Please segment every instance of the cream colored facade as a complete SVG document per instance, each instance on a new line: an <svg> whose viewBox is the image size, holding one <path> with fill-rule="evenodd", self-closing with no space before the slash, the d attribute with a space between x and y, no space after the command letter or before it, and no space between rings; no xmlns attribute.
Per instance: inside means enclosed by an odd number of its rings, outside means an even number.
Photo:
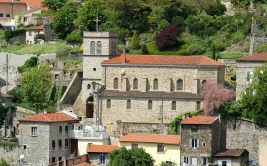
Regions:
<svg viewBox="0 0 267 166"><path fill-rule="evenodd" d="M145 151L150 154L155 161L155 166L158 166L163 162L169 161L174 163L178 166L180 166L180 147L177 143L177 145L171 144L164 144L164 152L157 152L158 143L142 143L138 142L133 144L138 144L138 148L144 148ZM132 142L120 142L119 145L119 147L126 147L127 149L131 149L132 147Z"/></svg>
<svg viewBox="0 0 267 166"><path fill-rule="evenodd" d="M267 154L267 137L260 137L259 140L259 166L266 166L267 164L267 156L266 158Z"/></svg>
<svg viewBox="0 0 267 166"><path fill-rule="evenodd" d="M78 156L80 156L86 154L87 154L87 152L88 144L101 145L107 145L109 143L108 140L108 139L103 140L83 139L78 139Z"/></svg>
<svg viewBox="0 0 267 166"><path fill-rule="evenodd" d="M36 40L37 42L36 37L36 36L40 34L44 35L44 29L42 30L27 30L26 33L26 44L36 44Z"/></svg>

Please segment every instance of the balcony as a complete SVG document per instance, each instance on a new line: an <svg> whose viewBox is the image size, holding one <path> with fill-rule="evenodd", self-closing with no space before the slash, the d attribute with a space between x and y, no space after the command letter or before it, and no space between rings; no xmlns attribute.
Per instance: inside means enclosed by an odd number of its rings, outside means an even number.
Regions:
<svg viewBox="0 0 267 166"><path fill-rule="evenodd" d="M71 130L69 130L68 134L69 138L76 139L95 139L99 140L108 139L109 137L109 136L105 129L101 126L98 128L97 128L94 126L88 126L78 125L74 125Z"/></svg>

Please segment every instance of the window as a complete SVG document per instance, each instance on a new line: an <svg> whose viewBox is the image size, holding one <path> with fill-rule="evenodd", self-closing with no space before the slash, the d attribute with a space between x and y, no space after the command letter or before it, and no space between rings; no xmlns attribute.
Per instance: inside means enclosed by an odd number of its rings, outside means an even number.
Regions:
<svg viewBox="0 0 267 166"><path fill-rule="evenodd" d="M178 91L183 90L183 80L182 79L178 79L176 83L176 90Z"/></svg>
<svg viewBox="0 0 267 166"><path fill-rule="evenodd" d="M31 136L37 136L37 127L32 127L31 130Z"/></svg>
<svg viewBox="0 0 267 166"><path fill-rule="evenodd" d="M100 164L105 164L105 160L106 158L104 154L103 154L101 155L100 156Z"/></svg>
<svg viewBox="0 0 267 166"><path fill-rule="evenodd" d="M248 84L252 82L253 75L253 71L247 71L246 78L246 83Z"/></svg>
<svg viewBox="0 0 267 166"><path fill-rule="evenodd" d="M29 36L32 36L32 32L33 31L29 30ZM30 40L30 45L32 43Z"/></svg>
<svg viewBox="0 0 267 166"><path fill-rule="evenodd" d="M62 161L62 157L58 157L58 161Z"/></svg>
<svg viewBox="0 0 267 166"><path fill-rule="evenodd" d="M69 139L65 139L65 148L68 149L68 142L69 144L68 140Z"/></svg>
<svg viewBox="0 0 267 166"><path fill-rule="evenodd" d="M62 140L60 139L59 138L58 143L59 149L62 149Z"/></svg>
<svg viewBox="0 0 267 166"><path fill-rule="evenodd" d="M136 77L133 81L133 89L136 90L138 89L138 79Z"/></svg>
<svg viewBox="0 0 267 166"><path fill-rule="evenodd" d="M10 17L10 14L6 14L6 17Z"/></svg>
<svg viewBox="0 0 267 166"><path fill-rule="evenodd" d="M198 146L199 140L197 139L191 139L191 148L197 148Z"/></svg>
<svg viewBox="0 0 267 166"><path fill-rule="evenodd" d="M91 85L89 83L87 86L88 91L90 88L91 90Z"/></svg>
<svg viewBox="0 0 267 166"><path fill-rule="evenodd" d="M188 157L183 157L183 161L184 165L190 164L189 163Z"/></svg>
<svg viewBox="0 0 267 166"><path fill-rule="evenodd" d="M3 13L0 13L0 17L4 17Z"/></svg>
<svg viewBox="0 0 267 166"><path fill-rule="evenodd" d="M227 166L227 161L222 161L222 166Z"/></svg>
<svg viewBox="0 0 267 166"><path fill-rule="evenodd" d="M191 131L196 132L198 131L198 126L194 125L191 126Z"/></svg>
<svg viewBox="0 0 267 166"><path fill-rule="evenodd" d="M55 140L52 140L52 150L55 150L56 145Z"/></svg>
<svg viewBox="0 0 267 166"><path fill-rule="evenodd" d="M148 103L148 109L151 110L153 105L152 104L152 100L149 100Z"/></svg>
<svg viewBox="0 0 267 166"><path fill-rule="evenodd" d="M118 89L118 78L114 78L113 87L113 89Z"/></svg>
<svg viewBox="0 0 267 166"><path fill-rule="evenodd" d="M56 162L56 158L54 157L52 157L51 162L51 163L55 163Z"/></svg>
<svg viewBox="0 0 267 166"><path fill-rule="evenodd" d="M157 152L164 152L164 144L158 144L157 148Z"/></svg>
<svg viewBox="0 0 267 166"><path fill-rule="evenodd" d="M207 145L203 142L202 145L204 147Z"/></svg>
<svg viewBox="0 0 267 166"><path fill-rule="evenodd" d="M172 110L176 110L176 101L172 101Z"/></svg>
<svg viewBox="0 0 267 166"><path fill-rule="evenodd" d="M196 104L196 111L199 111L201 108L201 102L199 100Z"/></svg>
<svg viewBox="0 0 267 166"><path fill-rule="evenodd" d="M97 43L97 54L100 55L101 55L102 51L102 44L99 40Z"/></svg>
<svg viewBox="0 0 267 166"><path fill-rule="evenodd" d="M68 125L66 125L65 128L65 134L68 134Z"/></svg>
<svg viewBox="0 0 267 166"><path fill-rule="evenodd" d="M126 109L131 109L131 100L127 100L126 107Z"/></svg>
<svg viewBox="0 0 267 166"><path fill-rule="evenodd" d="M27 145L24 145L22 146L25 151L27 149Z"/></svg>
<svg viewBox="0 0 267 166"><path fill-rule="evenodd" d="M109 99L107 99L107 107L106 105L107 108L111 108L111 100Z"/></svg>
<svg viewBox="0 0 267 166"><path fill-rule="evenodd" d="M205 166L207 165L207 161L208 161L206 157L203 157L202 161L202 165Z"/></svg>
<svg viewBox="0 0 267 166"><path fill-rule="evenodd" d="M95 42L93 40L90 44L90 53L91 55L95 55Z"/></svg>
<svg viewBox="0 0 267 166"><path fill-rule="evenodd" d="M27 22L27 17L23 17L23 21L26 22Z"/></svg>
<svg viewBox="0 0 267 166"><path fill-rule="evenodd" d="M136 143L132 144L131 148L133 149L138 148L138 144L134 144Z"/></svg>
<svg viewBox="0 0 267 166"><path fill-rule="evenodd" d="M62 134L62 126L59 126L59 133Z"/></svg>
<svg viewBox="0 0 267 166"><path fill-rule="evenodd" d="M158 90L158 79L156 77L153 81L153 90Z"/></svg>

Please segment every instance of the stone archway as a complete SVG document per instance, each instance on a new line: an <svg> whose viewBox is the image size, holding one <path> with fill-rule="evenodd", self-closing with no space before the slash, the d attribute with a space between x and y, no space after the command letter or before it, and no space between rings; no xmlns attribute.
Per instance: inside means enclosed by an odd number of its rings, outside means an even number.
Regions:
<svg viewBox="0 0 267 166"><path fill-rule="evenodd" d="M86 118L93 118L94 114L94 98L95 97L91 96L86 100Z"/></svg>

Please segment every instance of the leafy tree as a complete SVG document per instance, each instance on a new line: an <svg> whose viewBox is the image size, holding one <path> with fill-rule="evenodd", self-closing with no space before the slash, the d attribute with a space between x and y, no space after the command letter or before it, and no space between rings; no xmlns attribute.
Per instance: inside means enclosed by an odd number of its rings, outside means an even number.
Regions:
<svg viewBox="0 0 267 166"><path fill-rule="evenodd" d="M225 5L222 4L220 0L215 0L208 9L206 9L207 14L214 16L215 15L219 16L224 14L226 10L226 9Z"/></svg>
<svg viewBox="0 0 267 166"><path fill-rule="evenodd" d="M51 23L52 25L52 27L59 38L63 39L70 33L75 29L74 23L73 23L74 21L77 17L77 9L79 5L77 2L72 1L68 1L57 11L53 18Z"/></svg>
<svg viewBox="0 0 267 166"><path fill-rule="evenodd" d="M181 122L183 118L183 114L181 114L175 117L175 118L171 123L170 130L171 128L171 134L180 134L180 122Z"/></svg>
<svg viewBox="0 0 267 166"><path fill-rule="evenodd" d="M7 111L5 107L4 107L2 102L0 99L0 129L4 124L4 122L6 117Z"/></svg>
<svg viewBox="0 0 267 166"><path fill-rule="evenodd" d="M220 106L225 103L231 101L235 98L235 91L230 89L226 89L222 84L217 84L215 81L209 80L207 81L206 81L202 87L202 92L201 94L204 100L204 111L205 115L213 115L217 113L218 113Z"/></svg>
<svg viewBox="0 0 267 166"><path fill-rule="evenodd" d="M236 122L237 118L241 117L242 111L241 103L238 101L233 101L235 102L231 102L222 104L220 108L219 107L219 112L221 116L225 119L229 120L233 122L233 128L237 127L236 126Z"/></svg>
<svg viewBox="0 0 267 166"><path fill-rule="evenodd" d="M164 50L169 49L174 47L178 44L178 40L176 39L180 36L181 30L174 24L171 25L164 29L158 34L157 34L155 38L156 44L159 50Z"/></svg>
<svg viewBox="0 0 267 166"><path fill-rule="evenodd" d="M109 166L119 166L117 165L124 166L152 166L154 161L150 154L146 153L144 149L143 148L139 148L127 150L125 147L123 147L110 153L110 161Z"/></svg>
<svg viewBox="0 0 267 166"><path fill-rule="evenodd" d="M75 30L73 31L69 34L67 35L66 39L67 43L72 44L78 44L82 43L83 39L82 32L81 30Z"/></svg>
<svg viewBox="0 0 267 166"><path fill-rule="evenodd" d="M22 73L29 69L29 68L36 67L38 63L38 58L36 57L31 57L30 59L26 60L23 66L19 67L18 68L19 73Z"/></svg>
<svg viewBox="0 0 267 166"><path fill-rule="evenodd" d="M95 20L96 20L98 16L98 19L101 20L98 25L102 25L100 24L105 21L104 14L104 9L106 8L104 0L85 0L83 5L82 7L78 9L78 16L76 20L75 18L75 25L85 30L94 31L96 30L96 24Z"/></svg>
<svg viewBox="0 0 267 166"><path fill-rule="evenodd" d="M61 8L67 1L68 0L44 0L43 2L43 6L53 10L57 10Z"/></svg>
<svg viewBox="0 0 267 166"><path fill-rule="evenodd" d="M32 68L27 71L23 74L21 87L23 100L25 102L31 103L33 105L37 112L45 108L47 105L49 99L49 95L48 93L52 83L51 80L51 76L50 69L46 66L41 66L37 68Z"/></svg>
<svg viewBox="0 0 267 166"><path fill-rule="evenodd" d="M147 45L146 44L142 44L141 49L143 55L145 55L149 53L148 48L147 50Z"/></svg>
<svg viewBox="0 0 267 166"><path fill-rule="evenodd" d="M242 114L243 117L248 118L260 123L267 123L267 65L265 64L254 70L252 82L241 95Z"/></svg>
<svg viewBox="0 0 267 166"><path fill-rule="evenodd" d="M140 49L139 38L137 33L134 33L133 38L132 36L131 47L133 50L137 50Z"/></svg>

